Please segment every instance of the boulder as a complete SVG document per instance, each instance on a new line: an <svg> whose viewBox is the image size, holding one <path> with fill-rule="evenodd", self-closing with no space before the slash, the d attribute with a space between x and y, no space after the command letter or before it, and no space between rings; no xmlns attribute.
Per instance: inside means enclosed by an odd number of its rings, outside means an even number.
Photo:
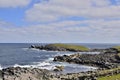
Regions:
<svg viewBox="0 0 120 80"><path fill-rule="evenodd" d="M59 71L63 71L64 70L64 66L55 66L54 72L55 70L56 72Z"/></svg>

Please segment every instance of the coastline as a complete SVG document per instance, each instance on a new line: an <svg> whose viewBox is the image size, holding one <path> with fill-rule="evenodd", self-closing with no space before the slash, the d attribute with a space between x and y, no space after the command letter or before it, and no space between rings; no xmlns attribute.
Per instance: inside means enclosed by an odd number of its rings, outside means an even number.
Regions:
<svg viewBox="0 0 120 80"><path fill-rule="evenodd" d="M119 66L111 66L114 61L114 58L116 60L118 60L119 56L119 54L117 50L117 49L111 48L109 48L105 49L94 49L87 51L86 53L88 52L88 54L86 54L84 52L86 51L81 51L82 54L77 54L81 52L80 51L76 52L77 51L73 52L73 50L72 53L74 54L64 54L57 56L59 55L54 56L54 60L52 61L63 62L68 62L68 65L70 62L70 64L74 63L75 64L80 64L94 67L98 67L98 69L91 70L87 71L74 73L70 73L62 74L62 70L64 70L64 66L61 66L61 65L56 67L57 71L57 72L52 71L50 70L42 69L35 67L27 67L29 66L25 67L20 67L20 65L17 65L13 67L9 67L4 69L2 69L1 74L1 80L20 80L18 79L22 78L22 80L91 80L89 79L94 80L98 80L99 77L109 76L111 75L115 75L120 73L120 69ZM92 62L97 61L99 61L99 57L102 62L103 62L107 60L107 61L111 63L108 65L107 63L107 65L102 63L103 65L106 65L107 67L104 66L102 67L98 65L95 65L97 64ZM78 62L79 61L78 59L76 63L76 61L75 59L79 58L83 60L81 64L81 62ZM92 52L101 52L97 54L89 54L90 53ZM53 50L50 50L50 51L50 52L54 52L55 51ZM110 59L108 58L108 61L106 57L111 57ZM58 52L62 52L61 51L54 50L56 51ZM88 65L88 62L85 61L92 61L90 62L89 63ZM37 49L35 48L28 48L31 49ZM39 51L41 49L38 49L38 53ZM92 60L88 60L91 58L92 58ZM67 51L63 51L66 53ZM49 50L46 50L47 51L49 52ZM112 62L111 59L113 59L113 60ZM68 51L69 52L71 52L72 51ZM100 64L101 64L101 62L99 62ZM71 62L68 61L70 60ZM24 76L26 77L21 77ZM103 58L103 61L102 60ZM34 73L36 74L33 74ZM48 73L50 74L47 74ZM48 77L45 77L46 76Z"/></svg>

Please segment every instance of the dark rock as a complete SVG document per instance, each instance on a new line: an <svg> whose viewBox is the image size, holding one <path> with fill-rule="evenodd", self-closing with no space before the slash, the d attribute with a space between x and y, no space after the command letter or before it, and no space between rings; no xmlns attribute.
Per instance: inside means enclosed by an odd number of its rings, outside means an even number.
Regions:
<svg viewBox="0 0 120 80"><path fill-rule="evenodd" d="M103 54L80 54L82 55L76 54L68 56L66 55L60 56L56 56L54 59L54 61L69 62L70 63L83 64L87 65L96 66L103 68L112 69L110 68L115 68L119 65L118 62L120 62L120 58L119 60L116 56L119 56L116 54L105 53Z"/></svg>
<svg viewBox="0 0 120 80"><path fill-rule="evenodd" d="M30 49L31 48L35 48L36 46L35 45L31 45Z"/></svg>
<svg viewBox="0 0 120 80"><path fill-rule="evenodd" d="M116 54L120 52L115 48L109 48L107 49L91 49L90 52L96 52L107 53L111 54L112 53Z"/></svg>
<svg viewBox="0 0 120 80"><path fill-rule="evenodd" d="M14 68L15 67L10 67L12 68L3 69L3 80L54 80L55 78L56 77L52 77L50 76L54 74L48 71L49 70L44 70L36 68L22 68L18 67Z"/></svg>
<svg viewBox="0 0 120 80"><path fill-rule="evenodd" d="M1 69L0 72L0 80L3 80L3 75Z"/></svg>

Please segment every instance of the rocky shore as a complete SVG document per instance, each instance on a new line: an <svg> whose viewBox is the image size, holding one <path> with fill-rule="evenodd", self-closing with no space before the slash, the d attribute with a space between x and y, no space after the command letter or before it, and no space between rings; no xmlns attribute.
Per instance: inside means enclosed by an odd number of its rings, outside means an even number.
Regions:
<svg viewBox="0 0 120 80"><path fill-rule="evenodd" d="M120 66L119 62L120 64L120 55L119 57L120 54L105 53L97 54L81 54L77 53L79 54L68 55L70 56L66 55L60 56L56 56L54 59L54 61L66 62L71 63L81 64L85 65L96 66L100 68L104 68L108 69L115 68L119 66Z"/></svg>
<svg viewBox="0 0 120 80"><path fill-rule="evenodd" d="M84 72L78 73L70 73L66 74L62 75L64 74L57 75L54 73L44 69L43 71L43 69L33 68L25 68L15 67L17 68L10 67L12 68L7 68L2 70L1 72L0 70L0 80L97 80L99 76L100 77L105 76L110 76L115 75L120 73L120 67L112 69L101 69L93 71Z"/></svg>
<svg viewBox="0 0 120 80"><path fill-rule="evenodd" d="M54 75L53 73L48 71L49 70L34 68L22 68L18 67L14 68L15 67L11 67L9 68L3 69L1 72L1 79L0 80L59 80L55 77L55 73Z"/></svg>
<svg viewBox="0 0 120 80"><path fill-rule="evenodd" d="M73 75L75 76L71 79L69 80L98 80L97 78L101 77L102 76L108 76L115 75L120 73L120 55L119 50L118 50L115 48L110 48L106 49L93 49L89 51L94 51L92 52L97 51L101 53L99 54L81 54L77 53L77 54L68 55L58 56L54 57L54 61L65 62L79 64L87 65L97 67L99 68L95 71L90 71L81 73L73 74L66 75L66 76L71 77L71 75ZM67 78L65 79L67 80ZM107 80L106 78L105 80ZM76 76L78 77L75 77Z"/></svg>
<svg viewBox="0 0 120 80"><path fill-rule="evenodd" d="M65 45L57 44L57 47L55 43L55 45L35 46L33 45L29 48L33 48L43 50L61 51L65 51L80 52L86 51L89 52L100 52L100 54L84 54L76 53L71 55L55 56L53 61L65 62L77 64L87 65L99 68L97 70L91 71L76 73L58 74L55 73L64 70L64 66L57 66L55 67L57 68L52 71L47 70L43 69L35 68L30 67L30 68L12 67L7 68L0 71L0 80L98 80L99 77L108 76L110 76L115 75L120 73L120 50L116 49L117 48L100 49L90 49L92 50L85 48L87 47L80 46L76 46L70 45L69 47Z"/></svg>

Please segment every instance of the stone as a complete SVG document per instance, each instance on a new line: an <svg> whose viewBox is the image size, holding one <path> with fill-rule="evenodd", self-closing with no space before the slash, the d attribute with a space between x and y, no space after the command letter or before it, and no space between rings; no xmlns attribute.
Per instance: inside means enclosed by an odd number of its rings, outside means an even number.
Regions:
<svg viewBox="0 0 120 80"><path fill-rule="evenodd" d="M64 66L55 66L54 72L55 70L56 72L59 71L63 71L64 70Z"/></svg>

